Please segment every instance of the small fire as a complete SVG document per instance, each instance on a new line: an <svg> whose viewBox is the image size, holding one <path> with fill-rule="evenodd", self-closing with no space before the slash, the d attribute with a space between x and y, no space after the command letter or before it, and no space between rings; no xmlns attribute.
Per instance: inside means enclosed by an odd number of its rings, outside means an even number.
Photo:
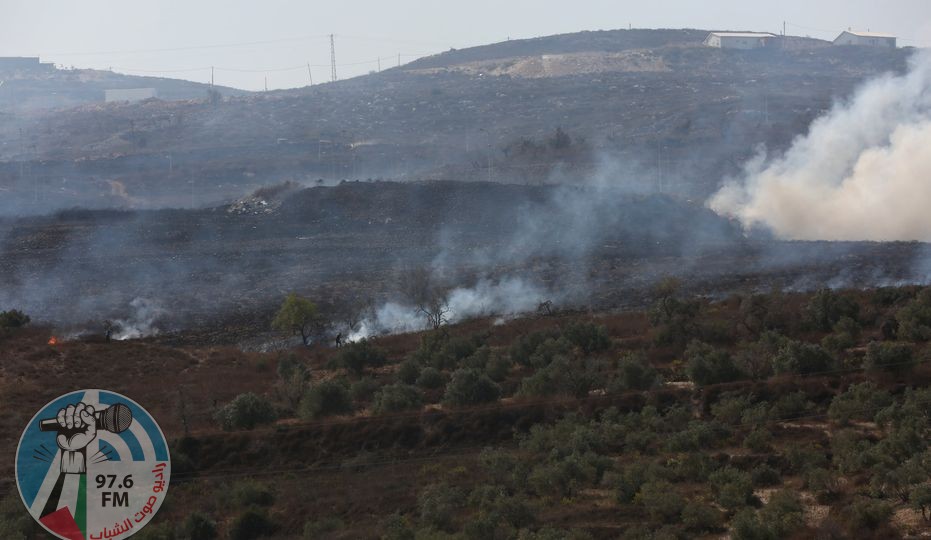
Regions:
<svg viewBox="0 0 931 540"><path fill-rule="evenodd" d="M51 336L48 341L48 345L56 345L58 344L58 340L56 336Z"/></svg>

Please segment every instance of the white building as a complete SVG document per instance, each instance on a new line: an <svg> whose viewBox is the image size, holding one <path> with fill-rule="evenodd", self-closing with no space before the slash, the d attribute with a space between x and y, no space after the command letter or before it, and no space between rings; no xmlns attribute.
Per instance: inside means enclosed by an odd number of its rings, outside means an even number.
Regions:
<svg viewBox="0 0 931 540"><path fill-rule="evenodd" d="M742 50L761 48L766 46L769 40L776 37L774 34L768 33L738 32L711 32L704 42L705 46L728 49L744 49Z"/></svg>
<svg viewBox="0 0 931 540"><path fill-rule="evenodd" d="M891 35L872 32L864 32L848 30L841 33L833 42L834 45L846 45L867 46L896 48L897 44L897 38Z"/></svg>
<svg viewBox="0 0 931 540"><path fill-rule="evenodd" d="M135 102L157 97L157 91L153 88L136 88L132 89L109 89L105 90L105 100L107 103L114 102Z"/></svg>

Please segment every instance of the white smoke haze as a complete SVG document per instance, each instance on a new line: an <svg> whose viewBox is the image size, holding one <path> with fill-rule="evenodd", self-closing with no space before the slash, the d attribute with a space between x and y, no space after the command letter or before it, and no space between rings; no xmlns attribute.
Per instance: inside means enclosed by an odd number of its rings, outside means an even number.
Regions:
<svg viewBox="0 0 931 540"><path fill-rule="evenodd" d="M127 319L117 319L113 321L114 332L112 338L120 341L158 335L161 330L159 326L168 316L168 312L160 306L158 302L146 298L138 297L129 302L132 313Z"/></svg>
<svg viewBox="0 0 931 540"><path fill-rule="evenodd" d="M921 51L912 57L909 71L903 75L887 75L865 84L848 102L838 104L828 113L814 122L807 134L796 139L789 150L777 157L769 157L763 151L746 165L742 179L730 180L708 201L709 207L720 214L736 217L747 228L764 225L782 238L802 240L870 240L877 241L910 240L931 241L931 212L927 209L931 196L931 53Z"/></svg>
<svg viewBox="0 0 931 540"><path fill-rule="evenodd" d="M449 310L446 317L448 323L455 323L471 318L494 315L507 318L534 311L541 302L548 299L552 300L543 289L520 278L508 277L500 280L482 279L474 287L458 287L451 290L446 297L446 305ZM419 312L418 307L400 302L387 302L376 309L374 315L362 321L357 331L351 333L348 337L349 342L381 334L393 334L426 330L430 327L424 313Z"/></svg>

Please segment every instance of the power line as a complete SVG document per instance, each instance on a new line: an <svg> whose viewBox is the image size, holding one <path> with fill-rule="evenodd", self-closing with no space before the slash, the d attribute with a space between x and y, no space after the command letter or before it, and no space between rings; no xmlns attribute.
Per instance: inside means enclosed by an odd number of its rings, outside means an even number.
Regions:
<svg viewBox="0 0 931 540"><path fill-rule="evenodd" d="M314 35L270 40L246 42L190 46L151 49L121 50L85 52L79 52L45 53L41 56L88 56L111 55L140 54L159 52L173 52L204 49L214 49L271 44L278 43L319 39L329 37L326 35Z"/></svg>

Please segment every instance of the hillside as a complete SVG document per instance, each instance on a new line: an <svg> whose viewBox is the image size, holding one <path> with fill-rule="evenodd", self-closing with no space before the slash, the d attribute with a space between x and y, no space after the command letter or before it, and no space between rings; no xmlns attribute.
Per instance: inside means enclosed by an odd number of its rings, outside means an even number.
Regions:
<svg viewBox="0 0 931 540"><path fill-rule="evenodd" d="M107 71L84 69L59 69L50 64L20 65L11 65L0 58L0 118L12 119L21 115L46 109L63 109L89 104L103 104L106 89L155 88L159 99L167 101L205 99L209 85L175 79L128 75ZM243 95L248 92L219 86L221 92L228 95Z"/></svg>
<svg viewBox="0 0 931 540"><path fill-rule="evenodd" d="M149 538L189 537L194 513L222 538L397 539L420 537L569 539L708 538L917 538L926 534L929 422L928 310L931 291L912 287L800 294L734 295L717 303L683 294L667 283L653 296L653 310L609 314L561 312L502 321L485 317L433 331L384 337L339 349L323 345L272 353L247 353L224 347L175 347L147 340L106 343L98 336L49 344L49 327L0 329L0 451L11 456L24 423L45 401L74 388L101 386L133 397L153 414L171 442L172 478L168 500L144 533ZM36 524L22 516L9 460L0 466L0 530L34 539ZM250 409L231 407L238 400L259 403Z"/></svg>
<svg viewBox="0 0 931 540"><path fill-rule="evenodd" d="M806 129L812 120L867 79L887 71L903 71L908 50L856 50L798 38L792 47L754 51L726 51L701 47L702 30L618 30L520 40L449 52L379 73L298 90L231 98L213 104L202 101L144 103L128 106L89 107L18 117L0 125L0 187L22 212L44 212L61 207L110 205L114 194L126 194L123 205L138 207L186 206L232 199L268 183L378 177L523 182L577 182L594 176L639 190L658 189L703 198L728 174L736 172L758 144L781 149ZM558 127L570 138L557 148L550 144Z"/></svg>

